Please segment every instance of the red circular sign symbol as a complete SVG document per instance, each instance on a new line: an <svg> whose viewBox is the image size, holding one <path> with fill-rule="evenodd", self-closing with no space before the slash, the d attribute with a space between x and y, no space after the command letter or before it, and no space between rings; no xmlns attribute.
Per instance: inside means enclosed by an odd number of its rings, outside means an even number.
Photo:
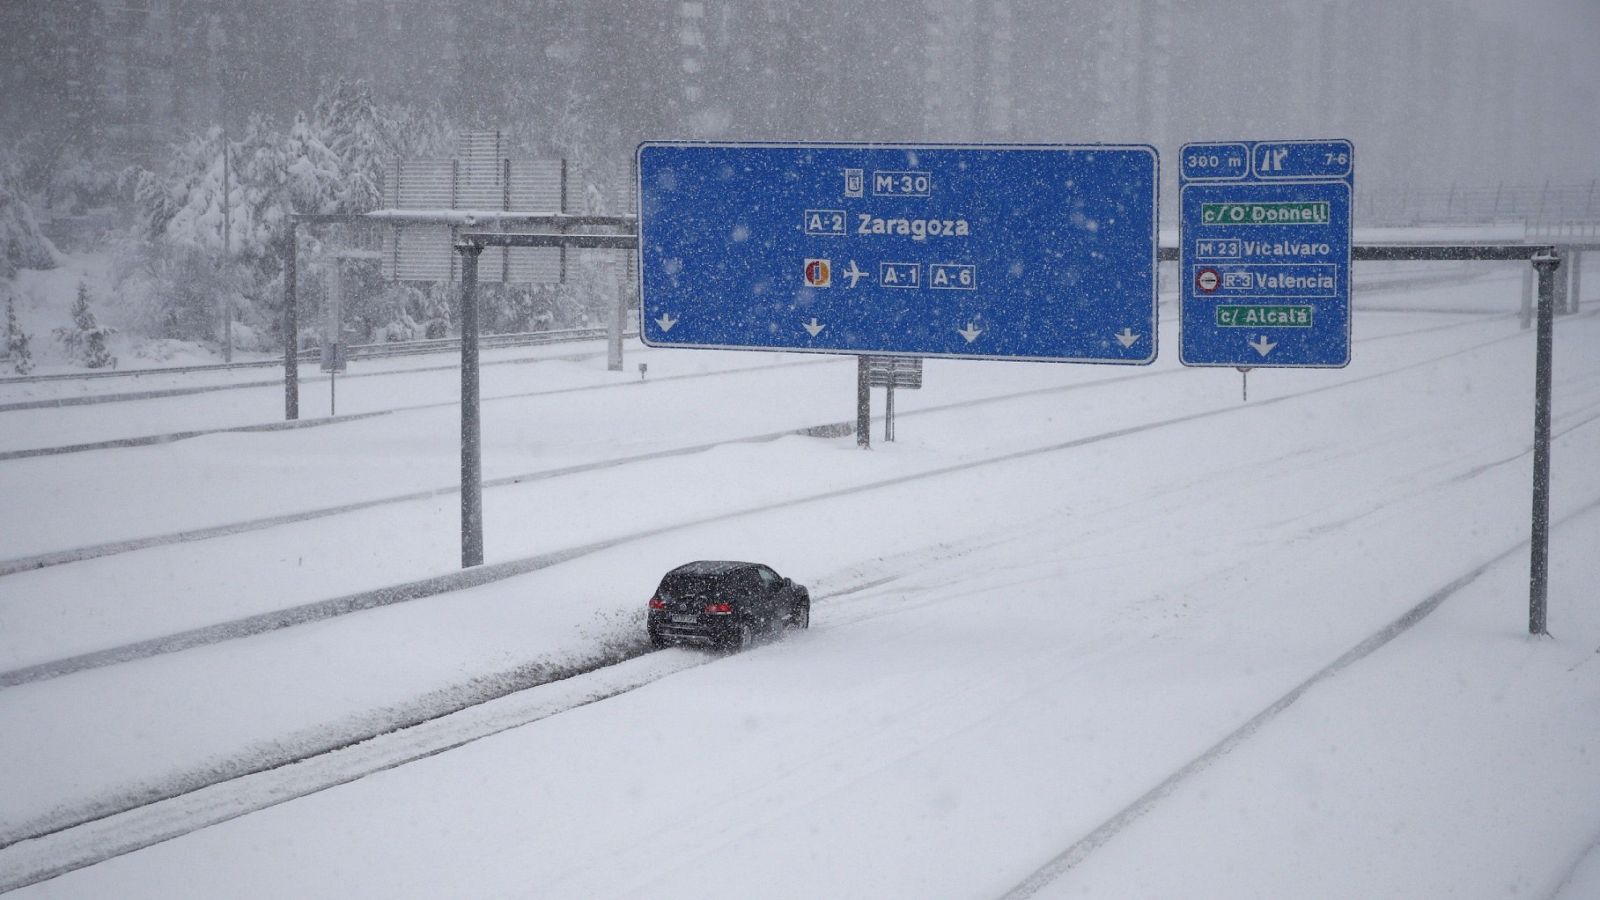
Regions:
<svg viewBox="0 0 1600 900"><path fill-rule="evenodd" d="M1203 268L1197 272L1195 280L1196 287L1201 291L1207 293L1215 292L1220 283L1220 275L1215 269Z"/></svg>

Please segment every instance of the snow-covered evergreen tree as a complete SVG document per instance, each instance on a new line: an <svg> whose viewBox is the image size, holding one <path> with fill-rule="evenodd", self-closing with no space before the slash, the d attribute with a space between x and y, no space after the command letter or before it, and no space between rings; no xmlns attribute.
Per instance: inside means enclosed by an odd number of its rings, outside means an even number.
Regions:
<svg viewBox="0 0 1600 900"><path fill-rule="evenodd" d="M288 206L296 213L321 214L355 211L344 207L346 187L340 160L326 144L312 121L300 112L278 149L277 164L282 167L282 183L287 192Z"/></svg>
<svg viewBox="0 0 1600 900"><path fill-rule="evenodd" d="M144 224L145 237L218 252L223 248L225 223L234 257L248 260L277 259L292 214L356 211L348 198L365 196L366 187L350 187L347 169L324 141L316 124L301 113L286 134L275 131L269 118L253 117L242 140L226 142L230 169L225 178L223 161L224 139L218 127L193 136L174 149L166 172L140 172L134 193Z"/></svg>
<svg viewBox="0 0 1600 900"><path fill-rule="evenodd" d="M373 100L369 86L363 81L349 81L341 78L332 90L319 99L314 114L314 125L324 143L339 161L342 187L340 201L346 212L366 212L378 206L384 160L394 156L382 118L382 114Z"/></svg>
<svg viewBox="0 0 1600 900"><path fill-rule="evenodd" d="M30 343L31 337L22 330L16 316L14 297L8 296L7 301L5 345L5 357L17 375L25 375L32 371L33 365Z"/></svg>
<svg viewBox="0 0 1600 900"><path fill-rule="evenodd" d="M115 366L117 359L110 354L105 339L115 333L115 329L100 327L93 312L89 308L90 297L87 285L80 281L72 311L74 322L73 326L55 329L55 334L66 348L70 356L84 363L88 368L95 369Z"/></svg>
<svg viewBox="0 0 1600 900"><path fill-rule="evenodd" d="M0 278L11 278L20 268L49 269L57 266L57 250L40 230L31 210L24 198L20 183L13 167L8 161L0 159Z"/></svg>
<svg viewBox="0 0 1600 900"><path fill-rule="evenodd" d="M279 277L292 214L354 211L347 197L367 195L368 188L349 189L344 166L323 140L314 121L300 114L287 133L277 131L268 117L253 116L241 139L225 141L221 129L213 128L175 147L165 172L140 171L134 190L149 264L135 268L135 277L147 282L139 292L151 298L154 308L140 311L144 320L156 322L166 336L190 339L215 338L214 310L223 293L238 298L235 307L241 322L268 336L277 325L276 302L282 291L271 289ZM223 246L230 248L231 258L223 259ZM226 174L223 161L224 149L229 156Z"/></svg>

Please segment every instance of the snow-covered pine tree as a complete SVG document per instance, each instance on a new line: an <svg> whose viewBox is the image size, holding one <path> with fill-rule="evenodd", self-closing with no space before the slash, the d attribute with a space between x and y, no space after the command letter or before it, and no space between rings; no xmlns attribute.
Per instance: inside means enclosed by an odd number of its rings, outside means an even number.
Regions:
<svg viewBox="0 0 1600 900"><path fill-rule="evenodd" d="M30 336L22 330L15 314L15 298L8 295L7 304L5 346L5 357L17 375L27 375L33 368Z"/></svg>
<svg viewBox="0 0 1600 900"><path fill-rule="evenodd" d="M0 278L11 278L20 268L49 269L57 266L57 254L54 247L41 231L30 208L24 199L20 181L9 161L0 158Z"/></svg>
<svg viewBox="0 0 1600 900"><path fill-rule="evenodd" d="M279 161L282 166L282 180L292 212L308 214L323 214L351 211L342 207L344 191L340 160L324 143L315 125L301 112L281 144Z"/></svg>
<svg viewBox="0 0 1600 900"><path fill-rule="evenodd" d="M90 299L87 285L80 281L72 312L75 324L69 328L63 327L55 330L56 335L66 348L71 356L83 362L88 368L95 369L115 366L117 359L110 354L105 339L115 333L115 329L100 327L89 305Z"/></svg>
<svg viewBox="0 0 1600 900"><path fill-rule="evenodd" d="M364 81L351 81L341 78L331 91L318 98L312 123L324 143L339 161L342 186L340 204L345 212L367 212L378 206L384 160L394 155L386 136L387 131L369 88Z"/></svg>

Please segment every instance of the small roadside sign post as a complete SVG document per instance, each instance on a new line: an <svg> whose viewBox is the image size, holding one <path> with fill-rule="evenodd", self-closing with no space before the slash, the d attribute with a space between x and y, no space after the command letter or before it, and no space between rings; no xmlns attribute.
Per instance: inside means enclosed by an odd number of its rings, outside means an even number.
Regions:
<svg viewBox="0 0 1600 900"><path fill-rule="evenodd" d="M1190 366L1337 368L1350 361L1353 147L1348 140L1296 141L1199 143L1184 145L1180 158L1181 363Z"/></svg>
<svg viewBox="0 0 1600 900"><path fill-rule="evenodd" d="M910 357L869 356L864 358L867 363L869 387L882 385L886 390L884 435L886 441L895 441L895 419L894 394L896 387L911 389L920 389L922 385L923 360L919 358Z"/></svg>
<svg viewBox="0 0 1600 900"><path fill-rule="evenodd" d="M330 373L330 416L336 416L336 375L346 369L346 345L342 339L342 296L343 290L342 277L343 259L336 259L334 269L331 273L320 360L322 371Z"/></svg>
<svg viewBox="0 0 1600 900"><path fill-rule="evenodd" d="M730 144L647 142L638 148L641 339L649 346L1144 365L1156 358L1158 157L1153 146L1130 145ZM868 366L858 360L857 443L869 447Z"/></svg>

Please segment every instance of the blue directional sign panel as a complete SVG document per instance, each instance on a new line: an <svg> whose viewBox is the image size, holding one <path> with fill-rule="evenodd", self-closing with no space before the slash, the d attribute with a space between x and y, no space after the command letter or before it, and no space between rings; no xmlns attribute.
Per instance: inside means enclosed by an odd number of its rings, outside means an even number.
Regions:
<svg viewBox="0 0 1600 900"><path fill-rule="evenodd" d="M1155 360L1158 158L1149 146L835 145L662 143L645 143L638 148L641 333L646 344L657 346L1145 364Z"/></svg>
<svg viewBox="0 0 1600 900"><path fill-rule="evenodd" d="M1351 320L1351 211L1353 191L1353 147L1348 140L1187 144L1180 159L1181 362L1193 366L1282 367L1342 367L1349 363Z"/></svg>

